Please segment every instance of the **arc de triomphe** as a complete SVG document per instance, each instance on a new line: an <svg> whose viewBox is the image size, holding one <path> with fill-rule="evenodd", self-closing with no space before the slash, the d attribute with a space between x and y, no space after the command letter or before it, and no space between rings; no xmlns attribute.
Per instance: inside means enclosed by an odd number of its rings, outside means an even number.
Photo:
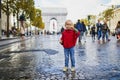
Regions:
<svg viewBox="0 0 120 80"><path fill-rule="evenodd" d="M52 33L53 32L60 32L60 31L62 27L62 25L63 27L67 16L67 9L65 8L41 8L42 12L42 17L43 21L45 24L45 26L44 31L48 31Z"/></svg>

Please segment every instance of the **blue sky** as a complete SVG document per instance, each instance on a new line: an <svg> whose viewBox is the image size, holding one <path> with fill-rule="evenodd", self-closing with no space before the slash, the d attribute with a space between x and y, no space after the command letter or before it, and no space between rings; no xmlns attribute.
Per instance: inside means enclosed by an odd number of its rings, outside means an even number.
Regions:
<svg viewBox="0 0 120 80"><path fill-rule="evenodd" d="M79 18L84 18L89 14L93 14L97 15L98 14L108 7L108 5L117 4L115 3L120 4L120 0L35 0L35 3L36 7L41 7L39 8L44 7L62 7L67 8L68 14L67 18L72 20L74 21L78 19L78 18L81 19ZM103 4L104 6L101 5Z"/></svg>

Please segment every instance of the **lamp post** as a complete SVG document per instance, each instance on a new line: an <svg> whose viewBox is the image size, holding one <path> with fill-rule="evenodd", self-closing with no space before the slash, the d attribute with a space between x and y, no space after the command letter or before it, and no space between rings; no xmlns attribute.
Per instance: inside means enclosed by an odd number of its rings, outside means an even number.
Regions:
<svg viewBox="0 0 120 80"><path fill-rule="evenodd" d="M0 37L1 39L2 35L1 31L2 33L1 28L2 26L1 25L2 21L1 23L2 19L1 21L1 0L0 1Z"/></svg>

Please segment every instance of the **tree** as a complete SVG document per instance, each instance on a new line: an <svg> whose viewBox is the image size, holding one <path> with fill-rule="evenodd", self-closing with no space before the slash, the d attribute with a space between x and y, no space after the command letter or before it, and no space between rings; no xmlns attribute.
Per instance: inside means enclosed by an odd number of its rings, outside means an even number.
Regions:
<svg viewBox="0 0 120 80"><path fill-rule="evenodd" d="M104 19L108 21L112 18L113 18L114 11L113 10L115 9L112 8L110 9L106 9L108 10L103 11L103 17L106 18Z"/></svg>
<svg viewBox="0 0 120 80"><path fill-rule="evenodd" d="M107 9L104 11L103 12L103 16L106 21L109 21L109 26L111 26L111 24L110 20L113 18L114 14L114 8L113 7L109 9Z"/></svg>
<svg viewBox="0 0 120 80"><path fill-rule="evenodd" d="M12 13L14 13L14 16L16 13L17 17L17 26L19 29L19 16L21 13L25 15L26 18L30 20L30 23L34 23L36 19L38 22L39 23L35 24L38 28L39 27L43 24L42 23L41 10L36 9L34 5L34 0L6 0L8 1L4 0L3 1L2 8L3 12L5 12L7 16L7 27L8 35L6 36L9 36L9 15Z"/></svg>
<svg viewBox="0 0 120 80"><path fill-rule="evenodd" d="M35 18L33 22L33 25L39 28L44 29L44 24L42 20L41 14L41 10L37 9L36 10L36 14Z"/></svg>
<svg viewBox="0 0 120 80"><path fill-rule="evenodd" d="M13 8L14 0L2 0L2 8L3 14L4 12L7 16L7 37L9 37L9 15L13 12Z"/></svg>
<svg viewBox="0 0 120 80"><path fill-rule="evenodd" d="M41 29L44 29L45 25L44 21L43 23L42 21Z"/></svg>
<svg viewBox="0 0 120 80"><path fill-rule="evenodd" d="M17 0L15 5L16 5L15 9L16 9L17 18L19 21L19 14L20 12L24 13L26 18L29 19L30 17L30 21L34 19L35 17L35 13L34 0ZM19 24L19 22L16 23ZM18 26L19 26L19 25L18 24Z"/></svg>
<svg viewBox="0 0 120 80"><path fill-rule="evenodd" d="M86 26L90 24L89 23L88 19L81 19L81 23L83 21Z"/></svg>

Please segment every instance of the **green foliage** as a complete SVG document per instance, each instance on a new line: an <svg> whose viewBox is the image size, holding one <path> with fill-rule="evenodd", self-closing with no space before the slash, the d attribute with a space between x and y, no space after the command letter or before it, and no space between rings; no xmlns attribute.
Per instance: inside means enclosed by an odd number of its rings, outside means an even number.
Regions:
<svg viewBox="0 0 120 80"><path fill-rule="evenodd" d="M41 10L40 9L36 9L36 13L35 18L33 21L32 25L33 25L39 28L44 29L44 24L42 20L41 14Z"/></svg>
<svg viewBox="0 0 120 80"><path fill-rule="evenodd" d="M11 13L15 10L13 9L15 1L15 0L2 0L2 5L1 3L2 7L1 8L4 14L5 13L6 15L10 15L10 13Z"/></svg>
<svg viewBox="0 0 120 80"><path fill-rule="evenodd" d="M106 18L104 19L108 21L112 18L113 18L114 11L112 10L114 9L108 9L103 12L103 17Z"/></svg>
<svg viewBox="0 0 120 80"><path fill-rule="evenodd" d="M30 19L30 23L31 21L32 23L33 24L37 27L42 28L40 27L44 25L43 24L41 14L41 10L35 8L34 4L34 0L2 0L2 10L5 14L6 12L7 17L8 15L8 18L11 13L14 13L14 16L16 13L17 17L17 20L20 20L18 19L22 12L24 14L26 19Z"/></svg>
<svg viewBox="0 0 120 80"><path fill-rule="evenodd" d="M83 21L86 26L90 24L89 23L88 19L81 19L81 23Z"/></svg>

